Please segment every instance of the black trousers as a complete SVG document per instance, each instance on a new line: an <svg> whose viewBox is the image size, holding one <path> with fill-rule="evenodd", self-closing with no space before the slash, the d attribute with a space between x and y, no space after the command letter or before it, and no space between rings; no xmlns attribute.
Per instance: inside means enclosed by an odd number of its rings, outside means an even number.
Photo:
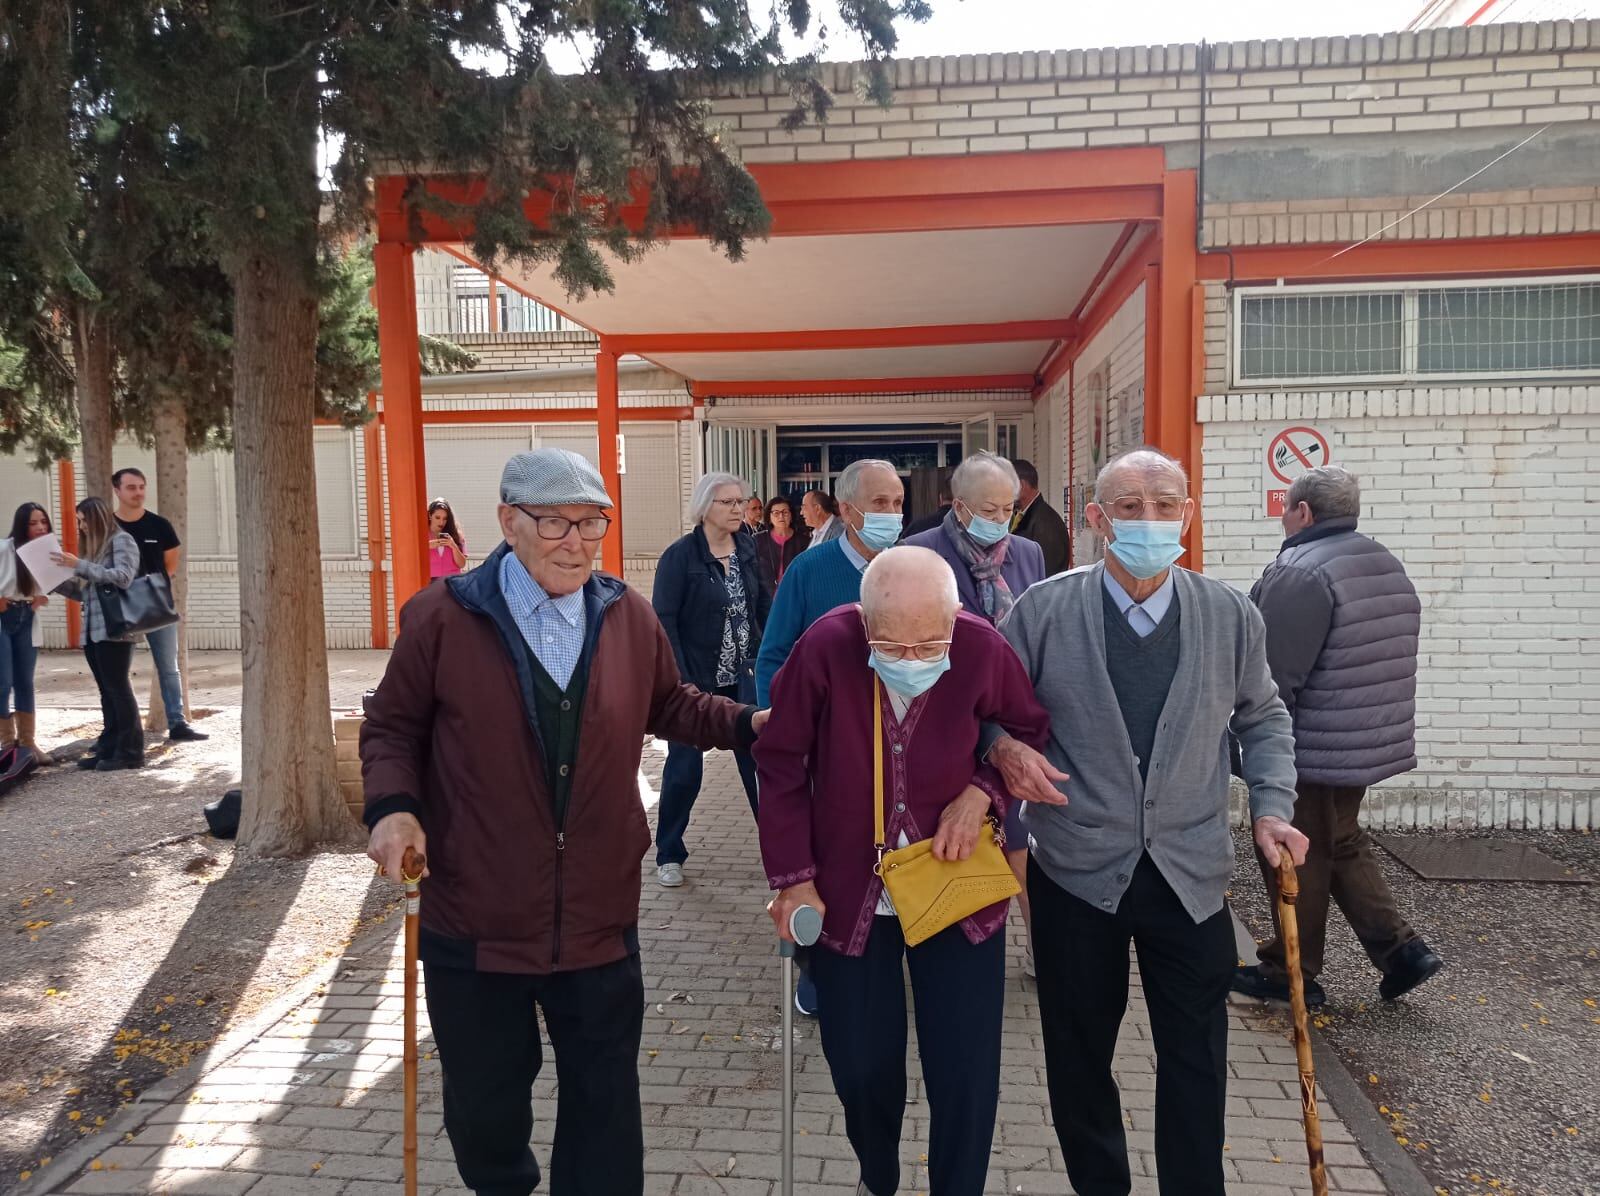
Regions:
<svg viewBox="0 0 1600 1196"><path fill-rule="evenodd" d="M1400 913L1376 860L1371 838L1357 820L1366 791L1365 787L1338 787L1300 780L1292 824L1310 839L1306 862L1296 870L1301 890L1296 906L1302 972L1307 979L1315 979L1323 969L1329 900L1336 903L1376 967L1387 974L1393 954L1417 935ZM1258 847L1257 853L1274 921L1275 937L1258 951L1263 972L1276 977L1286 977L1286 952L1278 931L1277 868L1267 864Z"/></svg>
<svg viewBox="0 0 1600 1196"><path fill-rule="evenodd" d="M638 1196L643 1190L643 1140L637 1064L643 1025L644 991L640 959L637 953L614 964L546 976L513 975L424 966L426 1004L443 1071L444 1122L464 1185L479 1196L529 1196L540 1183L540 1170L530 1146L533 1118L531 1091L544 1060L536 1014L542 1010L555 1056L558 1083L555 1135L550 1166L552 1196Z"/></svg>
<svg viewBox="0 0 1600 1196"><path fill-rule="evenodd" d="M1051 1110L1073 1188L1081 1196L1128 1196L1131 1180L1119 1094L1111 1072L1115 1044L1128 999L1128 947L1133 942L1149 1012L1157 1062L1155 1135L1159 1185L1162 1196L1225 1196L1223 1156L1227 1029L1226 998L1237 957L1230 916L1226 908L1196 925L1149 856L1143 856L1115 912L1105 912L1063 890L1030 857L1028 876L1039 997Z"/></svg>
<svg viewBox="0 0 1600 1196"><path fill-rule="evenodd" d="M103 722L103 729L93 754L104 760L134 761L143 759L144 741L139 709L130 678L133 644L129 642L89 642L84 643L85 656L99 691Z"/></svg>
<svg viewBox="0 0 1600 1196"><path fill-rule="evenodd" d="M686 862L688 854L684 839L702 785L705 750L686 743L669 741L663 772L658 810L657 849L657 865ZM758 806L756 766L752 755L746 751L734 751L734 757L753 817L757 816ZM753 701L752 687L742 683L714 689L716 695L744 702Z"/></svg>
<svg viewBox="0 0 1600 1196"><path fill-rule="evenodd" d="M928 1165L931 1191L938 1196L980 1196L985 1188L998 1101L1004 994L1004 936L1001 932L974 946L957 925L908 950L897 917L875 917L863 956L849 957L822 946L810 951L810 972L818 990L821 1039L836 1091L845 1111L847 1135L860 1164L862 1178L873 1196L894 1196L900 1185L899 1147L906 1100L907 1029L904 966L909 965L920 1055L930 1114Z"/></svg>

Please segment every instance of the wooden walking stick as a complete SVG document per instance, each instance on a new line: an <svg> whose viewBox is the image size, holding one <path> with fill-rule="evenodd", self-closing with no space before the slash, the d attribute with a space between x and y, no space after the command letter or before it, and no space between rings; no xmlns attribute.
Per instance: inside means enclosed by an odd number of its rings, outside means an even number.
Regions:
<svg viewBox="0 0 1600 1196"><path fill-rule="evenodd" d="M1299 892L1297 875L1289 850L1280 847L1278 865L1278 917L1288 975L1309 1169L1314 1196L1327 1196L1328 1191L1322 1134L1316 1100L1314 1067L1300 958L1300 948L1296 909Z"/></svg>
<svg viewBox="0 0 1600 1196"><path fill-rule="evenodd" d="M417 1013L417 969L420 914L420 881L426 868L426 857L408 847L402 862L402 880L405 890L404 944L405 951L403 1076L403 1148L405 1196L418 1196L418 1143L417 1120L418 1075Z"/></svg>

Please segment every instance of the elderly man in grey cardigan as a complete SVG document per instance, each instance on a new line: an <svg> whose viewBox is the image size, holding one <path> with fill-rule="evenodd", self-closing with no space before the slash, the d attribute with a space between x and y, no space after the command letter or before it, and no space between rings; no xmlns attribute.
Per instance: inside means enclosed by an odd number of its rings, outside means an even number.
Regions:
<svg viewBox="0 0 1600 1196"><path fill-rule="evenodd" d="M1028 878L1044 1046L1052 1112L1073 1187L1081 1196L1124 1196L1132 1190L1124 1127L1111 1060L1127 1003L1129 943L1136 950L1157 1058L1156 1157L1162 1196L1222 1196L1228 990L1237 956L1224 894L1234 862L1229 820L1229 730L1240 741L1256 844L1273 859L1283 850L1303 862L1307 839L1292 826L1295 774L1291 723L1268 670L1262 619L1245 596L1222 583L1174 566L1196 509L1181 465L1148 447L1114 458L1100 473L1087 523L1108 542L1104 561L1049 578L1022 594L1000 631L1020 655L1052 723L1045 755L1004 736L987 753L1019 798L1064 782L1066 806L1030 806L1024 816L1031 849Z"/></svg>

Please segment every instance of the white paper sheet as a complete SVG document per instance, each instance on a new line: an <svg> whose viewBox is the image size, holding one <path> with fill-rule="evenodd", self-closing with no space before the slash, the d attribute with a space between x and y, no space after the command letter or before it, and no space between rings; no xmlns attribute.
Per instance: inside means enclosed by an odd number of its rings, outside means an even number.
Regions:
<svg viewBox="0 0 1600 1196"><path fill-rule="evenodd" d="M33 576L42 592L51 593L63 582L75 576L72 570L56 564L51 559L51 554L63 550L57 533L49 533L17 546L16 551L19 558Z"/></svg>

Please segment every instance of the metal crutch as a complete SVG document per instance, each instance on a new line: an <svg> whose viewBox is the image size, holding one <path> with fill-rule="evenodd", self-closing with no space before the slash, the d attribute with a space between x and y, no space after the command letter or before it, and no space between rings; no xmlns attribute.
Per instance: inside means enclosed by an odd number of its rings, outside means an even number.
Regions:
<svg viewBox="0 0 1600 1196"><path fill-rule="evenodd" d="M408 847L402 861L402 880L405 890L404 944L405 951L403 1075L403 1155L405 1196L418 1196L418 1143L417 1120L418 1080L417 1006L417 970L420 912L420 881L426 868L426 857Z"/></svg>
<svg viewBox="0 0 1600 1196"><path fill-rule="evenodd" d="M794 975L796 946L812 947L821 934L822 918L813 906L805 905L796 908L791 914L789 928L794 942L780 939L778 953L782 962L781 1018L783 1085L781 1121L781 1196L794 1196L794 1103L793 1048Z"/></svg>
<svg viewBox="0 0 1600 1196"><path fill-rule="evenodd" d="M1299 893L1297 875L1289 851L1280 848L1278 864L1278 916L1288 975L1309 1170L1314 1196L1327 1196L1328 1188L1325 1168L1323 1142L1315 1092L1315 1075L1301 967L1296 905Z"/></svg>

